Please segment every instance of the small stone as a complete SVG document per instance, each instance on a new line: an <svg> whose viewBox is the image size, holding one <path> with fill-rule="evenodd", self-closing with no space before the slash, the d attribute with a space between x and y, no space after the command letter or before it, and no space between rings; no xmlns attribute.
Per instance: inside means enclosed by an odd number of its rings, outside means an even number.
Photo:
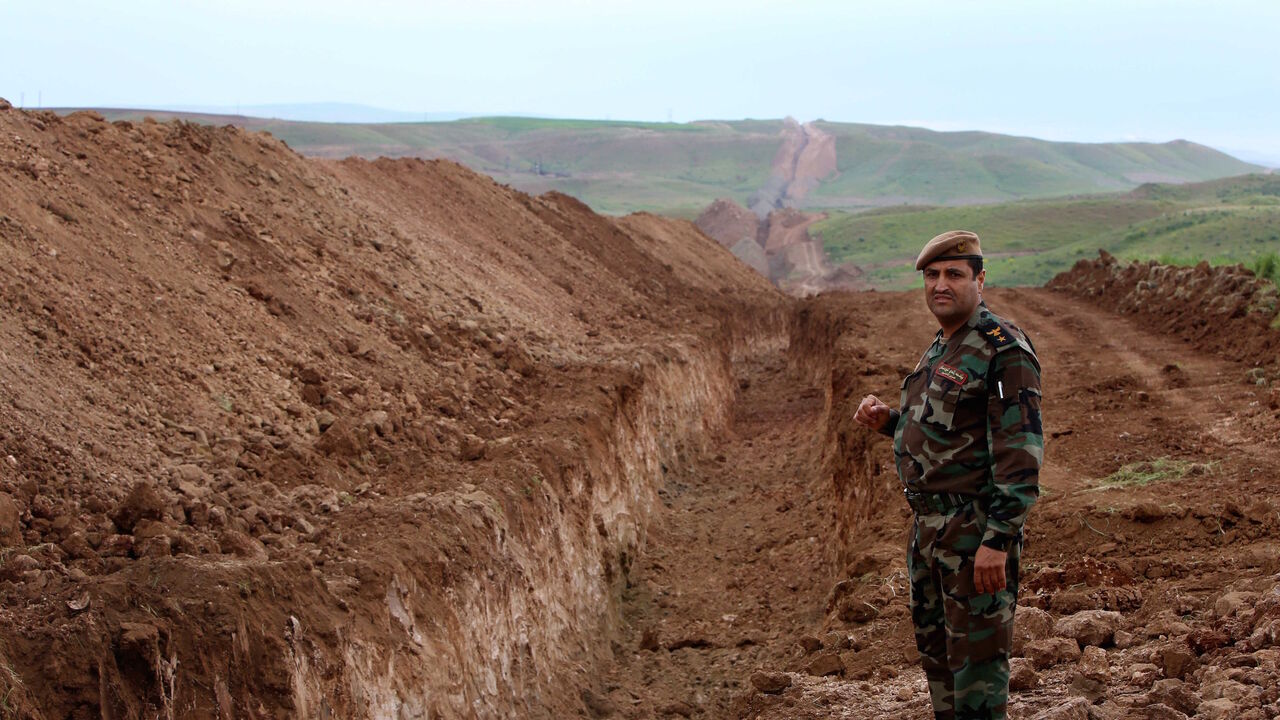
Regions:
<svg viewBox="0 0 1280 720"><path fill-rule="evenodd" d="M166 504L157 491L151 484L144 482L138 482L133 487L129 494L111 513L111 519L122 532L132 532L136 524L143 519L159 520L163 515Z"/></svg>
<svg viewBox="0 0 1280 720"><path fill-rule="evenodd" d="M1153 523L1170 516L1170 511L1156 501L1146 500L1124 509L1121 514L1127 519L1142 523Z"/></svg>
<svg viewBox="0 0 1280 720"><path fill-rule="evenodd" d="M20 553L12 555L0 562L0 580L19 580L29 573L40 571L43 567L39 560L25 553Z"/></svg>
<svg viewBox="0 0 1280 720"><path fill-rule="evenodd" d="M463 461L475 461L484 457L486 450L486 442L482 439L474 435L468 434L463 436L459 443L459 458Z"/></svg>
<svg viewBox="0 0 1280 720"><path fill-rule="evenodd" d="M1239 710L1235 702L1226 698L1219 698L1201 703L1196 710L1195 717L1210 720L1231 720L1237 716Z"/></svg>
<svg viewBox="0 0 1280 720"><path fill-rule="evenodd" d="M657 630L652 627L648 627L643 630L641 639L639 645L640 649L650 651L657 651L661 646Z"/></svg>
<svg viewBox="0 0 1280 720"><path fill-rule="evenodd" d="M695 713L697 709L688 703L681 701L675 701L663 705L659 710L659 715L668 717L677 716L688 718L692 717Z"/></svg>
<svg viewBox="0 0 1280 720"><path fill-rule="evenodd" d="M1201 700L1183 681L1173 678L1157 680L1145 698L1152 704L1162 704L1185 714L1194 713Z"/></svg>
<svg viewBox="0 0 1280 720"><path fill-rule="evenodd" d="M798 643L806 655L816 652L824 647L820 639L810 635L802 636L798 641Z"/></svg>
<svg viewBox="0 0 1280 720"><path fill-rule="evenodd" d="M1123 623L1123 615L1117 612L1098 610L1085 610L1059 620L1054 626L1054 632L1057 636L1072 638L1082 646L1099 646L1108 645L1113 642L1115 633Z"/></svg>
<svg viewBox="0 0 1280 720"><path fill-rule="evenodd" d="M1230 643L1230 637L1222 631L1209 628L1198 628L1188 635L1186 641L1189 647L1198 655L1202 655L1210 651L1224 646Z"/></svg>
<svg viewBox="0 0 1280 720"><path fill-rule="evenodd" d="M1109 664L1104 650L1095 646L1088 646L1083 652L1080 663L1072 677L1070 688L1072 694L1082 696L1092 703L1096 703L1106 695L1107 683L1110 678Z"/></svg>
<svg viewBox="0 0 1280 720"><path fill-rule="evenodd" d="M1156 703L1145 707L1131 708L1124 717L1127 720L1186 720L1189 716L1163 703Z"/></svg>
<svg viewBox="0 0 1280 720"><path fill-rule="evenodd" d="M139 541L135 544L135 549L137 557L151 557L155 558L168 557L172 555L172 542L171 538L165 535L159 535Z"/></svg>
<svg viewBox="0 0 1280 720"><path fill-rule="evenodd" d="M134 539L131 535L115 534L104 538L98 548L98 552L101 557L127 557L132 554Z"/></svg>
<svg viewBox="0 0 1280 720"><path fill-rule="evenodd" d="M1077 697L1066 700L1056 707L1051 708L1033 716L1032 720L1091 720L1090 705L1089 700Z"/></svg>
<svg viewBox="0 0 1280 720"><path fill-rule="evenodd" d="M326 410L322 410L317 414L315 418L318 430L323 433L336 422L337 418L333 413Z"/></svg>
<svg viewBox="0 0 1280 720"><path fill-rule="evenodd" d="M839 675L844 673L845 667L840 657L837 653L829 652L816 656L814 660L810 662L807 668L807 672L811 675L822 677L822 676Z"/></svg>
<svg viewBox="0 0 1280 720"><path fill-rule="evenodd" d="M1234 591L1226 593L1217 599L1214 605L1214 614L1216 618L1221 619L1231 617L1238 614L1240 610L1252 606L1258 599L1258 593Z"/></svg>
<svg viewBox="0 0 1280 720"><path fill-rule="evenodd" d="M0 547L14 546L22 543L22 529L20 521L21 514L16 500L8 492L0 492Z"/></svg>
<svg viewBox="0 0 1280 720"><path fill-rule="evenodd" d="M777 694L782 692L792 684L792 678L786 673L765 671L761 670L754 673L750 676L750 681L755 688L762 693L771 694Z"/></svg>
<svg viewBox="0 0 1280 720"><path fill-rule="evenodd" d="M1099 647L1091 646L1084 649L1079 665L1079 673L1083 676L1096 681L1104 683L1110 680L1110 667L1106 651Z"/></svg>
<svg viewBox="0 0 1280 720"><path fill-rule="evenodd" d="M201 485L207 484L209 478L206 472L197 465L189 463L186 463L175 466L174 473L178 480Z"/></svg>
<svg viewBox="0 0 1280 720"><path fill-rule="evenodd" d="M219 540L219 545L222 552L226 554L231 554L244 558L257 561L266 561L269 557L266 547L259 541L245 533L230 529L223 532Z"/></svg>
<svg viewBox="0 0 1280 720"><path fill-rule="evenodd" d="M1183 678L1198 665L1196 657L1189 647L1179 644L1172 644L1164 647L1160 650L1158 660L1165 676L1169 678Z"/></svg>
<svg viewBox="0 0 1280 720"><path fill-rule="evenodd" d="M1009 684L1010 690L1017 692L1033 689L1040 684L1041 679L1029 659L1023 658L1012 658L1010 662L1010 673Z"/></svg>
<svg viewBox="0 0 1280 720"><path fill-rule="evenodd" d="M1057 637L1035 641L1026 645L1026 654L1036 669L1043 669L1067 662L1073 662L1079 659L1081 655L1080 648L1076 640Z"/></svg>
<svg viewBox="0 0 1280 720"><path fill-rule="evenodd" d="M1161 678L1161 669L1156 665L1149 663L1139 663L1129 667L1130 677L1130 682L1134 685L1140 687L1150 687L1155 682Z"/></svg>
<svg viewBox="0 0 1280 720"><path fill-rule="evenodd" d="M384 437L390 434L391 428L389 413L383 410L376 410L368 412L364 415L361 421L362 427L372 432L376 432L380 436Z"/></svg>
<svg viewBox="0 0 1280 720"><path fill-rule="evenodd" d="M1052 633L1054 622L1052 615L1043 609L1034 607L1019 607L1015 616L1012 652L1014 656L1025 656L1025 647L1027 643L1049 637Z"/></svg>
<svg viewBox="0 0 1280 720"><path fill-rule="evenodd" d="M593 718L605 718L614 714L617 710L616 706L608 698L600 696L588 688L583 688L580 692L580 697Z"/></svg>

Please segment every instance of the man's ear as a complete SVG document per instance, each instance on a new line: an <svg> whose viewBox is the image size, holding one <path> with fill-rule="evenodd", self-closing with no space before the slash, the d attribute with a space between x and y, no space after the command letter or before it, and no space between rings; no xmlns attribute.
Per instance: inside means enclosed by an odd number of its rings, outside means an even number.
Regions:
<svg viewBox="0 0 1280 720"><path fill-rule="evenodd" d="M985 276L986 273L985 268L979 272L976 278L977 283L980 291L984 288Z"/></svg>

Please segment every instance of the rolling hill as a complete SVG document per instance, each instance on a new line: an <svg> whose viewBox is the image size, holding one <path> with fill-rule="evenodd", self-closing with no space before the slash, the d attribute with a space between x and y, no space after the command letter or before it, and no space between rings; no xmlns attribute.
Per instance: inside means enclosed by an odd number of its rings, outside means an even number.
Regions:
<svg viewBox="0 0 1280 720"><path fill-rule="evenodd" d="M965 228L979 233L988 257L989 281L997 285L1038 285L1102 248L1123 259L1156 259L1177 264L1192 264L1206 259L1213 264L1257 264L1280 251L1280 176L1255 174L1191 184L1145 184L1129 192L1080 197L1021 201L982 206L885 208L861 213L834 212L811 228L834 263L853 263L867 272L867 279L879 288L902 288L920 285L911 263L924 240L947 228Z"/></svg>
<svg viewBox="0 0 1280 720"><path fill-rule="evenodd" d="M109 120L180 117L204 124L232 124L270 132L304 155L319 157L446 157L528 192L560 191L577 197L603 213L621 213L642 210L692 217L716 198L727 197L749 206L753 195L767 187L787 151L780 152L789 123L782 120L702 121L685 124L501 117L426 123L308 123L229 116L99 109ZM960 205L1132 189L1146 182L1194 182L1255 171L1259 168L1199 144L1180 140L1164 143L1064 143L980 132L938 132L917 128L816 121L807 125L835 138L835 172L825 175L799 204L811 208L864 208L906 204Z"/></svg>

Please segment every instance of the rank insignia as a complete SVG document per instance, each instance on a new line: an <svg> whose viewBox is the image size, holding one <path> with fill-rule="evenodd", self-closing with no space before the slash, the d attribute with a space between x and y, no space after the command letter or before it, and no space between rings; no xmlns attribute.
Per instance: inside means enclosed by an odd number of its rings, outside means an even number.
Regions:
<svg viewBox="0 0 1280 720"><path fill-rule="evenodd" d="M941 363L938 367L935 372L938 375L959 385L963 385L968 379L968 374L945 363Z"/></svg>

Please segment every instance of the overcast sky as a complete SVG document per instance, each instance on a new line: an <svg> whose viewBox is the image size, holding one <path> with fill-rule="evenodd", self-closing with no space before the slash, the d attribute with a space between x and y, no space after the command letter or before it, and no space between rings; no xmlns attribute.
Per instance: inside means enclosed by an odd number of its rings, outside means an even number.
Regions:
<svg viewBox="0 0 1280 720"><path fill-rule="evenodd" d="M674 120L794 117L1015 133L1052 139L1093 141L1190 139L1225 149L1280 156L1280 2L1154 0L814 2L659 0L477 0L450 2L295 0L0 0L0 96L24 105L147 107L342 102L413 112L521 113L563 117Z"/></svg>

